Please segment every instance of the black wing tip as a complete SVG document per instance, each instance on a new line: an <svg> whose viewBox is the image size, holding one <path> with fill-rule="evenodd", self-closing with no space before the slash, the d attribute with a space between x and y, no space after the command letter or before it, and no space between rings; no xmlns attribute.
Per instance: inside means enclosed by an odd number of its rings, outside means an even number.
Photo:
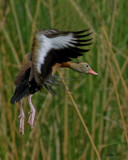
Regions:
<svg viewBox="0 0 128 160"><path fill-rule="evenodd" d="M80 52L87 52L91 49L84 49L76 47L71 47L71 49L77 52L77 55L73 55L76 56L80 56L84 54ZM73 56L73 58L74 58L74 57Z"/></svg>
<svg viewBox="0 0 128 160"><path fill-rule="evenodd" d="M84 30L73 32L71 33L73 33L73 37L79 39L80 38L84 38L89 36L93 33L89 30L91 30L91 28L89 28ZM88 32L89 32L89 33L88 34Z"/></svg>
<svg viewBox="0 0 128 160"><path fill-rule="evenodd" d="M75 34L81 34L91 30L91 28L87 28L89 29L85 29L80 31L75 31L71 33Z"/></svg>
<svg viewBox="0 0 128 160"><path fill-rule="evenodd" d="M89 36L93 33L91 31L90 33L79 35L80 34L76 34L75 33L74 38L84 38Z"/></svg>
<svg viewBox="0 0 128 160"><path fill-rule="evenodd" d="M82 49L78 48L76 49L80 52L89 52L91 50L89 49Z"/></svg>
<svg viewBox="0 0 128 160"><path fill-rule="evenodd" d="M84 42L88 42L93 40L93 38L88 38L90 39L81 39L83 40L80 39L72 40L77 43L78 42L79 43Z"/></svg>
<svg viewBox="0 0 128 160"><path fill-rule="evenodd" d="M94 44L92 42L88 43L82 43L75 41L77 42L73 42L70 44L72 44L79 47L84 46L88 46Z"/></svg>

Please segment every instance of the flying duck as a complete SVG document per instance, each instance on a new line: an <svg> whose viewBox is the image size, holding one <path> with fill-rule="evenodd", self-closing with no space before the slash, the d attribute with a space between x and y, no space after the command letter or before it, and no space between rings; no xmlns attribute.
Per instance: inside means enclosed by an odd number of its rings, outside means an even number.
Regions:
<svg viewBox="0 0 128 160"><path fill-rule="evenodd" d="M32 103L31 99L33 94L40 90L44 85L48 90L48 91L52 92L51 85L56 85L56 80L54 77L54 75L59 68L70 68L75 71L82 73L86 73L95 75L99 75L95 72L94 72L88 64L84 62L77 63L71 62L71 60L78 57L83 55L84 52L88 52L90 50L88 49L82 49L81 46L88 46L92 44L91 42L92 38L87 38L89 37L91 33L88 33L89 29L83 31L75 32L66 32L60 31L53 29L50 29L46 30L41 30L36 33L33 39L32 51L31 53L27 55L27 59L25 63L21 67L21 68L14 81L16 86L14 94L12 97L10 102L13 104L16 102L19 102L20 110L20 116L19 114L20 122L20 127L19 127L21 134L24 134L24 121L25 117L24 112L22 106L22 99L27 96L30 107L29 117L28 122L32 129L33 127L35 116L35 109Z"/></svg>

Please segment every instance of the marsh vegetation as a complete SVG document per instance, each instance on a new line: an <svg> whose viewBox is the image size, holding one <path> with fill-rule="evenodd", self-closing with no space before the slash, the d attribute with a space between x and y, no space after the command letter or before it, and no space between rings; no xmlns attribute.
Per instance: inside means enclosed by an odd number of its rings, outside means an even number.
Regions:
<svg viewBox="0 0 128 160"><path fill-rule="evenodd" d="M0 3L0 159L23 160L34 159L53 160L95 160L100 159L104 160L117 159L119 160L128 159L128 17L128 3L124 0L96 0L98 1L90 0L86 1L80 0L65 0L61 1L57 0L24 0L20 1L10 0L1 0ZM36 31L42 28L56 28L60 30L68 30L77 31L89 28L92 30L93 44L90 51L74 62L86 61L99 75L97 76L82 74L66 69L61 69L56 75L60 77L62 85L56 89L57 95L52 95L46 91L40 92L33 96L33 102L36 107L36 117L34 127L32 131L27 124L29 108L27 100L24 100L24 110L26 115L25 124L25 136L19 134L19 122L18 118L19 112L18 104L10 105L10 99L14 91L14 79L22 63L23 56L31 51L32 41L33 36Z"/></svg>

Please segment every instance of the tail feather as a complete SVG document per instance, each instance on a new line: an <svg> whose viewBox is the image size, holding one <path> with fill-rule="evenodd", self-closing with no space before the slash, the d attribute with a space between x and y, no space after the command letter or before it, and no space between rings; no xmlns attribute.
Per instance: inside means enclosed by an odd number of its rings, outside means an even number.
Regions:
<svg viewBox="0 0 128 160"><path fill-rule="evenodd" d="M29 77L31 69L31 67L27 69L22 77L19 81L19 82L16 87L15 92L10 101L11 104L15 104L14 103L19 101L24 97L27 95L28 95L29 91Z"/></svg>
<svg viewBox="0 0 128 160"><path fill-rule="evenodd" d="M28 76L25 75L16 87L15 92L10 101L11 104L15 104L14 103L19 101L26 96L30 94L33 94L38 91L41 90L42 86L38 86L38 85L35 80L34 77L29 83ZM47 80L45 84L44 82L44 85L48 90L51 94L55 94L55 92L52 88L52 86L54 86L58 87L59 83L59 82L56 77L52 76L51 75L50 79Z"/></svg>
<svg viewBox="0 0 128 160"><path fill-rule="evenodd" d="M10 101L11 104L15 104L14 103L19 101L24 97L27 95L28 95L29 91L29 85L24 83L19 85L18 85L15 90L15 92Z"/></svg>

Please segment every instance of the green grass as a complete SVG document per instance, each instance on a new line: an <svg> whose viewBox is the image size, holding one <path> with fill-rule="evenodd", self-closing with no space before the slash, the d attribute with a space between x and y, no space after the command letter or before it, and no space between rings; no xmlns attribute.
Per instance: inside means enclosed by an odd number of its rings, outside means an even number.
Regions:
<svg viewBox="0 0 128 160"><path fill-rule="evenodd" d="M95 160L99 159L106 160L116 160L128 159L128 86L128 53L128 17L128 3L124 0L114 0L110 1L106 0L91 0L87 1L79 0L65 0L61 1L53 0L30 0L24 1L4 0L0 2L0 159L18 159L26 160L30 159L57 160ZM36 118L33 131L27 124L29 108L26 98L24 101L24 110L26 115L25 124L25 136L19 134L19 122L18 118L19 112L18 104L10 105L10 99L14 91L14 79L21 65L24 55L31 51L32 39L35 31L42 28L56 28L60 30L71 30L76 31L89 28L93 31L93 43L91 51L77 60L88 62L92 68L99 74L97 77L89 75L83 75L67 69L61 69L57 75L64 77L61 88L56 89L57 95L51 95L47 92L36 93L33 97L33 102L36 109ZM68 89L66 86L68 83Z"/></svg>

